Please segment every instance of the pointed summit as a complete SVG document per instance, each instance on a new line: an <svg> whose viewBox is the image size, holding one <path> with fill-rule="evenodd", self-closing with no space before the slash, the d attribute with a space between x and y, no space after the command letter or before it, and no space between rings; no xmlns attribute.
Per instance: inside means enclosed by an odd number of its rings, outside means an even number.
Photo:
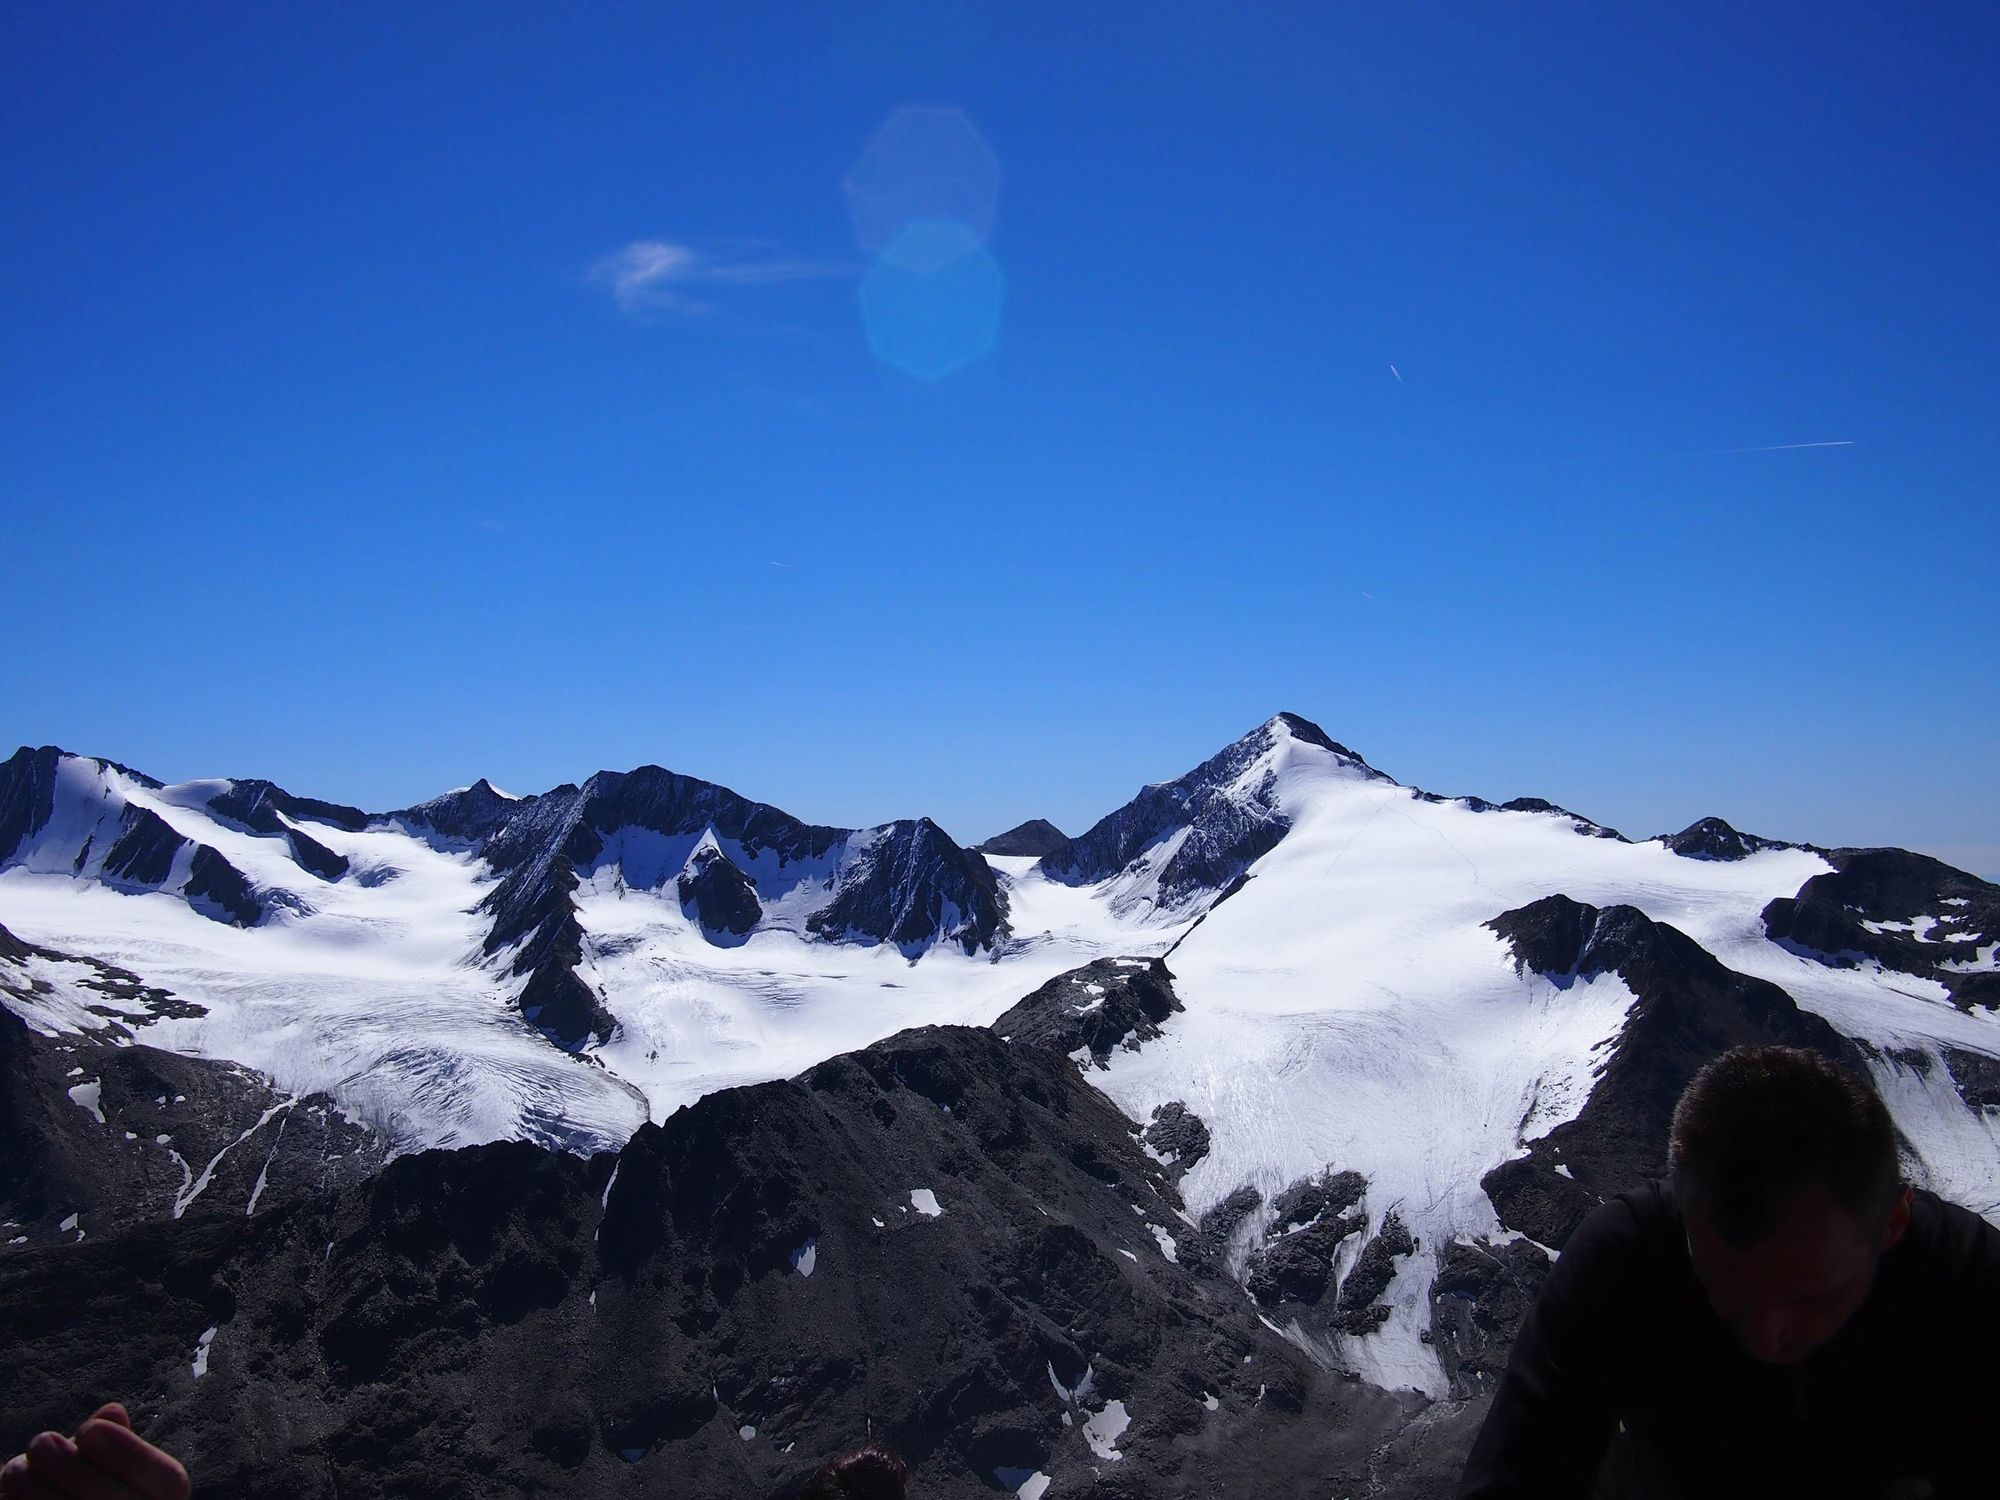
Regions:
<svg viewBox="0 0 2000 1500"><path fill-rule="evenodd" d="M1296 778L1330 775L1351 780L1390 781L1304 716L1281 711L1176 780L1149 785L1127 804L1043 859L1042 870L1067 884L1086 885L1121 876L1127 887L1112 899L1116 908L1144 905L1176 912L1205 897L1217 897L1292 828L1285 795Z"/></svg>

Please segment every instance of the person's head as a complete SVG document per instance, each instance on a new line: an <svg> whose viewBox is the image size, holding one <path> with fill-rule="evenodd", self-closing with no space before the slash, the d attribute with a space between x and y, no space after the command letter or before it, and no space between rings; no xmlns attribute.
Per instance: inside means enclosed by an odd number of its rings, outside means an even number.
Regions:
<svg viewBox="0 0 2000 1500"><path fill-rule="evenodd" d="M1885 1106L1867 1083L1818 1053L1794 1048L1740 1047L1712 1060L1691 1079L1674 1113L1669 1152L1670 1179L1685 1220L1690 1258L1711 1304L1750 1355L1771 1363L1800 1363L1833 1338L1866 1299L1880 1256L1898 1241L1908 1224L1910 1195L1901 1182L1894 1128Z"/></svg>
<svg viewBox="0 0 2000 1500"><path fill-rule="evenodd" d="M827 1461L810 1475L798 1492L798 1500L903 1500L908 1474L907 1465L894 1451L878 1441L871 1440L859 1447Z"/></svg>

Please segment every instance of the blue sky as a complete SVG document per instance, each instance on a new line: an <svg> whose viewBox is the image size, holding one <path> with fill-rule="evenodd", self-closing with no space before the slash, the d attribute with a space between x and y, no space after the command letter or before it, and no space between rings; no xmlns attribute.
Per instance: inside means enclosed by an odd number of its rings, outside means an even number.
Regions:
<svg viewBox="0 0 2000 1500"><path fill-rule="evenodd" d="M377 808L485 775L519 791L654 760L821 820L850 825L927 812L968 841L1037 814L1073 830L1284 707L1310 716L1397 778L1445 792L1546 796L1643 837L1711 812L1771 836L1917 846L2000 876L2000 652L1992 585L2000 364L1992 9L1094 5L919 4L537 7L8 6L0 34L0 473L10 686L0 737L108 755L166 778L245 773ZM881 244L861 245L848 191L879 130L913 105L975 126L999 170L970 251L987 277L943 312L998 321L990 349L931 380L880 356L861 313ZM927 213L921 150L905 170L912 213Z"/></svg>

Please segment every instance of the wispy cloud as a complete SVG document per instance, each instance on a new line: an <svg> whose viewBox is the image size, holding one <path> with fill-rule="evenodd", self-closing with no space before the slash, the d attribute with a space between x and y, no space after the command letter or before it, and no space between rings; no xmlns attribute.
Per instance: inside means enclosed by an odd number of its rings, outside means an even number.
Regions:
<svg viewBox="0 0 2000 1500"><path fill-rule="evenodd" d="M636 317L663 311L694 316L715 311L714 304L695 292L699 288L770 285L848 274L845 267L763 254L755 247L712 250L661 240L637 240L595 260L590 269L590 281L607 289L621 310Z"/></svg>

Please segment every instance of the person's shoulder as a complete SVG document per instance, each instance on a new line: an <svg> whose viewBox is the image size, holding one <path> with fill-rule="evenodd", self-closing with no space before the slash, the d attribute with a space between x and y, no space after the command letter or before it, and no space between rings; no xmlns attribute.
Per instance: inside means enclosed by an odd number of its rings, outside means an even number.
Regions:
<svg viewBox="0 0 2000 1500"><path fill-rule="evenodd" d="M1978 1214L1922 1188L1912 1192L1910 1227L1898 1248L1914 1270L1920 1266L1923 1278L1929 1285L1968 1285L2000 1290L2000 1229Z"/></svg>
<svg viewBox="0 0 2000 1500"><path fill-rule="evenodd" d="M1570 1277L1587 1275L1593 1279L1649 1276L1686 1254L1681 1217L1665 1184L1650 1181L1605 1200L1583 1219L1562 1247L1558 1265L1568 1265Z"/></svg>

